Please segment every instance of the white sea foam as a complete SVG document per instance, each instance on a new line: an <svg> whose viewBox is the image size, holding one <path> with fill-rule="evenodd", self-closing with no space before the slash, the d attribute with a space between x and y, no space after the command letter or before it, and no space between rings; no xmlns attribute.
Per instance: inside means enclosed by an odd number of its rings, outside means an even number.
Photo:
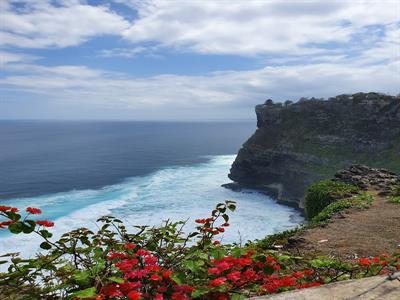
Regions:
<svg viewBox="0 0 400 300"><path fill-rule="evenodd" d="M41 208L44 212L43 218L54 220L56 224L54 228L55 238L66 231L83 226L96 229L95 221L98 217L111 214L122 219L129 225L159 225L165 219L175 220L189 219L187 230L194 228L194 219L207 216L216 203L228 199L237 201L237 211L231 214L231 225L221 238L223 242L235 242L264 237L266 235L293 227L302 220L299 213L294 209L280 205L265 195L253 191L241 192L235 192L221 187L222 183L230 182L226 175L235 156L231 155L212 156L208 162L189 166L172 167L164 169L142 177L134 177L126 179L122 183L95 190L73 191L42 196L15 200L19 207L32 206ZM23 235L13 236L2 234L0 242L0 253L19 251L24 255L30 255L38 250L39 241L36 237Z"/></svg>

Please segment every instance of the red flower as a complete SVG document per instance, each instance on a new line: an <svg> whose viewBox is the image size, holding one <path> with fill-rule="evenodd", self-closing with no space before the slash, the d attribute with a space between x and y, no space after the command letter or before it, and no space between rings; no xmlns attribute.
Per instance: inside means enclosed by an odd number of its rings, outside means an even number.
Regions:
<svg viewBox="0 0 400 300"><path fill-rule="evenodd" d="M137 247L136 246L136 245L132 243L128 243L124 245L124 248L127 250L131 250Z"/></svg>
<svg viewBox="0 0 400 300"><path fill-rule="evenodd" d="M213 244L216 245L220 245L220 242L218 241L214 241Z"/></svg>
<svg viewBox="0 0 400 300"><path fill-rule="evenodd" d="M298 289L308 288L312 287L319 286L322 284L318 282L312 282L310 283L304 283L297 286L295 287Z"/></svg>
<svg viewBox="0 0 400 300"><path fill-rule="evenodd" d="M276 262L275 258L271 256L267 256L266 259L267 263L272 264Z"/></svg>
<svg viewBox="0 0 400 300"><path fill-rule="evenodd" d="M154 300L163 300L164 298L162 294L156 294L154 298Z"/></svg>
<svg viewBox="0 0 400 300"><path fill-rule="evenodd" d="M171 299L172 300L189 300L189 297L184 294L180 292L174 292L173 294L172 292Z"/></svg>
<svg viewBox="0 0 400 300"><path fill-rule="evenodd" d="M48 227L52 227L54 226L54 222L46 220L42 220L40 221L36 221L36 224L41 226Z"/></svg>
<svg viewBox="0 0 400 300"><path fill-rule="evenodd" d="M0 211L5 212L9 211L12 212L18 212L18 208L7 206L0 205Z"/></svg>
<svg viewBox="0 0 400 300"><path fill-rule="evenodd" d="M215 287L218 286L225 284L225 283L227 279L224 277L220 277L218 278L217 278L213 280L210 282L211 286Z"/></svg>
<svg viewBox="0 0 400 300"><path fill-rule="evenodd" d="M137 252L138 255L141 256L146 256L150 254L150 252L148 251L143 249L139 249Z"/></svg>
<svg viewBox="0 0 400 300"><path fill-rule="evenodd" d="M179 292L188 293L192 293L195 289L192 287L186 284L182 284L184 285L180 285L176 286L176 290Z"/></svg>
<svg viewBox="0 0 400 300"><path fill-rule="evenodd" d="M219 228L218 229L219 232L224 232L225 230L225 229L221 227Z"/></svg>
<svg viewBox="0 0 400 300"><path fill-rule="evenodd" d="M154 281L161 281L162 279L159 275L155 274L154 274L150 276L149 280Z"/></svg>
<svg viewBox="0 0 400 300"><path fill-rule="evenodd" d="M132 291L128 293L127 296L130 300L139 300L141 297L141 293L136 291Z"/></svg>
<svg viewBox="0 0 400 300"><path fill-rule="evenodd" d="M4 227L9 225L13 223L15 221L2 221L4 222L0 222L0 228L4 228Z"/></svg>
<svg viewBox="0 0 400 300"><path fill-rule="evenodd" d="M196 219L195 222L201 224L203 224L207 222L206 219Z"/></svg>
<svg viewBox="0 0 400 300"><path fill-rule="evenodd" d="M212 274L219 275L221 272L219 269L214 267L215 268L209 268L208 270L208 274L210 275Z"/></svg>
<svg viewBox="0 0 400 300"><path fill-rule="evenodd" d="M371 265L371 261L367 258L360 258L358 261L359 264L363 266L369 266Z"/></svg>
<svg viewBox="0 0 400 300"><path fill-rule="evenodd" d="M112 260L116 258L121 259L125 258L127 256L123 253L117 252L112 252L106 257L110 260Z"/></svg>
<svg viewBox="0 0 400 300"><path fill-rule="evenodd" d="M161 267L158 265L148 265L144 267L145 270L153 272L157 272L161 270Z"/></svg>
<svg viewBox="0 0 400 300"><path fill-rule="evenodd" d="M101 293L106 296L111 297L122 297L123 295L121 291L119 291L116 284L110 284L106 286L105 286L101 289Z"/></svg>
<svg viewBox="0 0 400 300"><path fill-rule="evenodd" d="M117 267L120 271L124 272L129 271L138 264L138 259L134 259L136 258L132 259L125 259L120 262L115 263L115 267Z"/></svg>
<svg viewBox="0 0 400 300"><path fill-rule="evenodd" d="M222 262L218 262L216 265L216 266L220 271L224 271L229 269L231 266L232 265L227 262L223 261Z"/></svg>
<svg viewBox="0 0 400 300"><path fill-rule="evenodd" d="M12 208L9 206L5 206L1 205L0 207L0 211L6 212L7 211Z"/></svg>
<svg viewBox="0 0 400 300"><path fill-rule="evenodd" d="M158 259L154 256L148 256L144 258L145 263L148 264L154 264L156 263Z"/></svg>
<svg viewBox="0 0 400 300"><path fill-rule="evenodd" d="M226 275L227 279L228 279L234 282L240 280L241 276L241 273L238 271L234 271Z"/></svg>
<svg viewBox="0 0 400 300"><path fill-rule="evenodd" d="M162 276L165 278L170 278L171 274L172 276L172 272L173 271L167 270L162 272Z"/></svg>
<svg viewBox="0 0 400 300"><path fill-rule="evenodd" d="M379 257L374 257L370 260L374 263L379 263L380 260Z"/></svg>
<svg viewBox="0 0 400 300"><path fill-rule="evenodd" d="M40 209L36 208L35 208L30 207L26 208L26 211L32 214L41 214L42 212Z"/></svg>
<svg viewBox="0 0 400 300"><path fill-rule="evenodd" d="M130 291L138 289L141 287L141 282L135 281L133 282L125 282L121 284L119 284L120 288L124 293L128 293Z"/></svg>
<svg viewBox="0 0 400 300"><path fill-rule="evenodd" d="M292 274L291 274L294 278L299 279L304 277L304 274L300 272L292 272Z"/></svg>
<svg viewBox="0 0 400 300"><path fill-rule="evenodd" d="M278 264L274 264L276 265L273 265L273 269L276 270L280 270L281 268L282 267Z"/></svg>
<svg viewBox="0 0 400 300"><path fill-rule="evenodd" d="M304 269L304 274L308 276L310 276L314 274L314 270L310 269Z"/></svg>

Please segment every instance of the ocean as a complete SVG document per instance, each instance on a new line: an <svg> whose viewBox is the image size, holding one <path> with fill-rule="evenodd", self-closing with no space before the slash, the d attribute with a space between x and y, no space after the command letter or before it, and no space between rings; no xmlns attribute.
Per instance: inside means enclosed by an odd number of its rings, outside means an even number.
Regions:
<svg viewBox="0 0 400 300"><path fill-rule="evenodd" d="M32 121L0 121L0 204L14 206L21 209L29 206L42 208L43 212L39 219L49 219L56 223L53 231L57 237L63 232L82 226L96 229L95 220L102 215L113 215L122 219L129 225L158 225L164 220L188 220L187 232L194 227L194 219L207 216L216 203L229 199L237 202L237 211L231 214L231 226L220 238L221 242L243 242L293 227L302 221L301 215L294 209L278 204L272 199L260 193L250 190L236 192L220 187L230 181L227 175L237 152L243 143L255 131L255 122L201 122L197 123L171 122ZM19 250L25 255L30 255L38 250L39 241L35 237L24 235L13 236L2 229L0 233L0 254Z"/></svg>

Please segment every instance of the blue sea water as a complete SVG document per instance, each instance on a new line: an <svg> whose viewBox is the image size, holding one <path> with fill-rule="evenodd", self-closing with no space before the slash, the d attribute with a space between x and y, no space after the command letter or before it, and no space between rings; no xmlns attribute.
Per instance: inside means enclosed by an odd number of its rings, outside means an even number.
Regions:
<svg viewBox="0 0 400 300"><path fill-rule="evenodd" d="M261 238L268 234L293 227L302 220L298 212L291 208L277 204L273 199L254 191L236 192L222 188L221 184L229 182L227 175L230 167L240 146L254 130L254 122L218 123L156 123L134 122L77 122L1 121L0 126L0 203L20 207L32 206L41 208L45 213L40 217L55 221L56 225L54 229L56 236L68 230L82 226L96 229L95 220L100 216L109 214L122 218L128 225L159 225L164 219L177 220L188 219L187 231L194 227L193 219L207 216L216 203L228 199L237 201L237 211L232 213L231 226L220 238L222 242L244 242L250 239ZM0 254L20 249L25 255L37 251L38 239L23 234L13 238L3 230L0 234Z"/></svg>

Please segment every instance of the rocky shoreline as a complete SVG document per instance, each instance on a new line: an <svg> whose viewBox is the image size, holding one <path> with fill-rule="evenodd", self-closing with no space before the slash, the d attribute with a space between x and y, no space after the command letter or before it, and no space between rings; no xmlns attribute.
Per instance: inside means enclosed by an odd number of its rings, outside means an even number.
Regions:
<svg viewBox="0 0 400 300"><path fill-rule="evenodd" d="M358 93L351 95L340 95L326 100L313 98L309 99L301 99L295 103L287 101L283 103L275 103L269 99L264 104L256 106L257 122L257 130L242 146L231 168L229 176L234 182L223 186L235 190L246 188L256 189L274 198L280 203L303 209L303 196L308 185L324 178L332 178L337 170L344 169L354 164L364 164L391 170L386 173L389 177L390 172L400 172L400 97L374 93ZM337 174L345 179L347 173Z"/></svg>

